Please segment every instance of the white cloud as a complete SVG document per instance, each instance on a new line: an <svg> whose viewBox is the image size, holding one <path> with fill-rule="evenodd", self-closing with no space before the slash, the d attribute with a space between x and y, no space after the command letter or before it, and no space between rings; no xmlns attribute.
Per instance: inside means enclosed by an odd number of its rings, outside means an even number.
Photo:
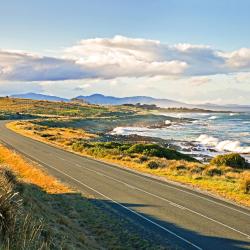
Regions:
<svg viewBox="0 0 250 250"><path fill-rule="evenodd" d="M250 83L250 72L242 72L244 73L239 73L235 75L235 80L239 83L246 83L246 82Z"/></svg>
<svg viewBox="0 0 250 250"><path fill-rule="evenodd" d="M205 45L177 44L171 46L156 40L137 39L120 36L116 36L112 38L99 38L82 40L71 47L67 48L62 52L60 57L55 58L42 56L15 51L0 51L0 80L19 81L49 81L97 78L102 79L114 79L122 77L134 78L143 77L164 77L176 79L176 77L192 77L193 84L200 85L208 82L208 75L237 73L244 72L250 72L250 49L244 48L231 52L219 51Z"/></svg>
<svg viewBox="0 0 250 250"><path fill-rule="evenodd" d="M228 63L229 67L237 69L245 69L249 71L250 69L250 49L248 48L241 48L241 49L234 51L230 53L225 53L224 56L225 56L227 60L227 65Z"/></svg>
<svg viewBox="0 0 250 250"><path fill-rule="evenodd" d="M197 77L192 77L189 79L188 80L189 83L194 86L200 86L208 83L212 80L208 77L204 76L199 76Z"/></svg>
<svg viewBox="0 0 250 250"><path fill-rule="evenodd" d="M68 59L74 59L77 63L82 65L89 70L97 70L101 77L105 78L128 77L157 76L202 76L220 74L225 74L250 70L250 49L241 49L231 52L225 52L217 50L205 45L179 44L171 46L156 40L139 39L129 38L120 36L116 36L112 38L104 38L88 39L82 40L72 47L65 49L64 57Z"/></svg>
<svg viewBox="0 0 250 250"><path fill-rule="evenodd" d="M77 64L71 60L66 60L58 58L48 57L44 57L36 55L23 52L11 51L0 51L0 80L19 81L51 81L73 79L79 79L92 76L92 73L84 70L82 66Z"/></svg>

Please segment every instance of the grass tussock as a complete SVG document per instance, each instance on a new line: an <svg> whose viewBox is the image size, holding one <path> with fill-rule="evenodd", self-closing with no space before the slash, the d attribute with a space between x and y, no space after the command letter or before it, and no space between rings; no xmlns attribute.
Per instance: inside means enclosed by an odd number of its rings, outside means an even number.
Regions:
<svg viewBox="0 0 250 250"><path fill-rule="evenodd" d="M243 190L246 194L250 194L250 172L245 172L244 171L243 176L241 180L241 190Z"/></svg>
<svg viewBox="0 0 250 250"><path fill-rule="evenodd" d="M220 155L219 155L213 158L210 163L213 165L218 166L228 166L234 168L241 168L245 169L250 168L250 164L248 163L247 162L240 154L236 153L228 153L230 154Z"/></svg>
<svg viewBox="0 0 250 250"><path fill-rule="evenodd" d="M1 145L0 146L0 158L6 165L11 166L11 170L19 177L21 177L23 181L34 184L40 187L44 190L49 193L64 193L71 192L71 189L58 181L53 177L47 174L43 171L37 167L34 166L32 167L21 157L16 153L12 151Z"/></svg>
<svg viewBox="0 0 250 250"><path fill-rule="evenodd" d="M42 221L33 218L31 214L24 211L23 202L20 195L17 191L17 183L15 175L8 169L2 167L0 170L0 248L6 250L18 250L49 249L51 245L50 241L42 236L43 232L43 225Z"/></svg>

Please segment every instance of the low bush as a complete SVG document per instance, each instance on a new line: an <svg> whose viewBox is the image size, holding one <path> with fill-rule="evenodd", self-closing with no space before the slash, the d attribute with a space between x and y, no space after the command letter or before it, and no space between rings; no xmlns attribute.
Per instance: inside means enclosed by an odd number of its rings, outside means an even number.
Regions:
<svg viewBox="0 0 250 250"><path fill-rule="evenodd" d="M242 182L242 189L243 189L245 193L249 194L250 192L250 179L244 179Z"/></svg>
<svg viewBox="0 0 250 250"><path fill-rule="evenodd" d="M197 162L197 160L189 156L176 151L176 150L171 149L161 146L157 144L134 144L126 151L129 153L137 153L144 154L144 155L156 157L169 159L170 160L183 160Z"/></svg>
<svg viewBox="0 0 250 250"><path fill-rule="evenodd" d="M199 174L203 172L205 168L205 166L204 165L200 165L198 166L194 166L190 168L190 172L193 174Z"/></svg>
<svg viewBox="0 0 250 250"><path fill-rule="evenodd" d="M249 194L250 194L250 173L249 173L244 174L243 172L243 174L240 185L241 189L241 191L242 189L244 193Z"/></svg>
<svg viewBox="0 0 250 250"><path fill-rule="evenodd" d="M146 162L149 158L147 156L143 155L139 157L139 162L141 163Z"/></svg>
<svg viewBox="0 0 250 250"><path fill-rule="evenodd" d="M156 169L160 167L160 163L156 161L152 161L154 160L150 161L147 163L147 167L151 169Z"/></svg>
<svg viewBox="0 0 250 250"><path fill-rule="evenodd" d="M219 155L215 157L210 161L211 165L220 166L228 166L234 168L248 168L249 166L249 165L245 159L240 154L236 153L229 153L231 154Z"/></svg>
<svg viewBox="0 0 250 250"><path fill-rule="evenodd" d="M209 167L203 171L204 174L209 176L213 176L220 175L218 176L222 175L222 170L216 167L211 166Z"/></svg>
<svg viewBox="0 0 250 250"><path fill-rule="evenodd" d="M78 141L76 143L75 141L72 145L72 149L77 152L83 152L84 149L87 149L92 147L92 145L86 142Z"/></svg>
<svg viewBox="0 0 250 250"><path fill-rule="evenodd" d="M82 152L83 151L83 147L81 143L77 142L76 142L72 144L72 149L77 152Z"/></svg>
<svg viewBox="0 0 250 250"><path fill-rule="evenodd" d="M177 168L176 169L180 171L187 170L187 167L184 165L179 165L175 167Z"/></svg>
<svg viewBox="0 0 250 250"><path fill-rule="evenodd" d="M122 146L122 144L117 142L96 142L92 144L94 145L93 146L97 147L101 147L109 149L112 149L117 148Z"/></svg>
<svg viewBox="0 0 250 250"><path fill-rule="evenodd" d="M52 134L44 133L45 134L41 134L40 136L46 138L54 136Z"/></svg>

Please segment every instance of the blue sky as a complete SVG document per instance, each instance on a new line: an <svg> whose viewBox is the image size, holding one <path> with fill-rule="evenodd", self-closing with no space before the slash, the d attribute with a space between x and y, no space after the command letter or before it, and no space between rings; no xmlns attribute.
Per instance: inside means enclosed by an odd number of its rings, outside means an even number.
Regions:
<svg viewBox="0 0 250 250"><path fill-rule="evenodd" d="M22 1L18 0L14 0L8 1L1 1L0 18L1 42L1 47L8 48L14 48L40 51L54 49L58 49L58 47L69 45L80 39L99 37L111 37L118 34L130 37L138 37L159 40L170 44L179 43L208 44L220 49L235 49L249 46L250 42L249 28L250 20L249 9L250 11L250 1L246 0L222 0L218 1L212 0L207 1L193 0L154 0L82 0L74 0L70 1L64 0L46 0L40 1L26 0Z"/></svg>
<svg viewBox="0 0 250 250"><path fill-rule="evenodd" d="M250 49L250 35L249 31L250 21L250 1L236 0L205 1L193 0L186 1L170 0L78 0L52 0L35 1L29 0L20 1L16 0L8 1L2 0L0 11L0 29L1 33L0 48L5 52L21 50L23 54L29 52L33 54L27 60L27 55L18 55L18 66L13 62L14 55L2 55L2 66L0 61L0 69L4 68L2 76L0 70L0 94L8 94L8 91L15 92L32 90L52 94L60 94L64 96L91 93L100 91L105 94L128 95L144 93L150 95L194 102L206 101L248 103L245 93L250 92L249 81L250 64L249 51L242 48ZM117 56L115 63L124 63L135 57L139 60L137 66L144 60L148 64L142 64L146 67L153 67L145 74L131 70L134 66L110 69L120 72L112 75L107 72L109 57L103 53L107 48L106 41L89 40L96 45L91 47L87 39L108 39L112 43L108 47L109 55ZM32 64L39 64L39 68L51 67L57 71L57 76L39 71L40 76L25 77L24 68L29 76L33 71ZM124 42L136 47L136 53L130 58L125 57L132 47L124 49ZM196 47L186 46L183 53L183 46L173 49L176 44L188 44ZM35 54L44 57L42 62L34 59ZM186 95L181 94L175 97L181 89L187 89ZM15 72L6 76L5 71L15 68ZM160 42L160 50L158 45L150 43L151 39ZM93 67L93 58L98 58L97 67ZM216 96L216 92L225 94L224 99ZM239 99L236 100L232 95L237 92ZM114 39L118 35L127 39ZM59 61L54 62L51 57L56 57ZM103 61L102 67L98 64L100 59ZM71 65L70 60L75 60L76 64ZM148 49L152 50L150 55L146 54ZM6 82L12 87L8 90ZM188 50L189 58L185 58ZM205 47L210 46L211 50ZM124 86L121 92L121 85ZM223 55L218 55L222 51ZM118 51L114 50L119 47Z"/></svg>

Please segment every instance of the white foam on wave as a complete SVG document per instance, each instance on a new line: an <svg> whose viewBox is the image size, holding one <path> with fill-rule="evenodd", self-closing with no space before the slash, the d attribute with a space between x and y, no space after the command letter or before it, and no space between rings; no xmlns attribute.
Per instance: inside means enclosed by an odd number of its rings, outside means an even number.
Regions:
<svg viewBox="0 0 250 250"><path fill-rule="evenodd" d="M165 125L171 125L173 123L169 120L165 120Z"/></svg>
<svg viewBox="0 0 250 250"><path fill-rule="evenodd" d="M176 118L181 119L179 118L184 118L184 115L181 113L169 112L171 113L159 113L159 114L164 116Z"/></svg>
<svg viewBox="0 0 250 250"><path fill-rule="evenodd" d="M196 141L201 143L201 144L213 147L217 150L220 151L226 151L240 153L250 153L250 146L242 146L240 142L240 141L225 140L221 141L217 138L212 136L209 136L205 134L201 134L196 140Z"/></svg>
<svg viewBox="0 0 250 250"><path fill-rule="evenodd" d="M140 127L116 127L116 129L115 127L111 133L110 131L110 134L117 135L122 135L139 134L143 134L151 131L152 129Z"/></svg>
<svg viewBox="0 0 250 250"><path fill-rule="evenodd" d="M218 118L217 116L211 116L207 119L212 120L214 120Z"/></svg>

